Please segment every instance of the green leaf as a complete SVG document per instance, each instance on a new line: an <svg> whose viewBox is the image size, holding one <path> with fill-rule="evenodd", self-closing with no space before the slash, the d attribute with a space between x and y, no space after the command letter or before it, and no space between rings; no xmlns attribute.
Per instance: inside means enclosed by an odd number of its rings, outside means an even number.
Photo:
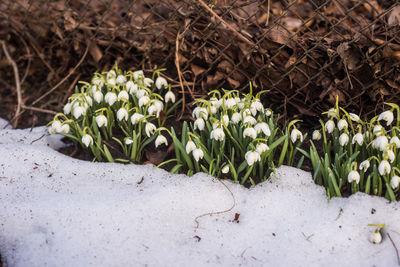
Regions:
<svg viewBox="0 0 400 267"><path fill-rule="evenodd" d="M109 162L114 162L114 160L110 152L105 144L103 145L104 153L106 157Z"/></svg>

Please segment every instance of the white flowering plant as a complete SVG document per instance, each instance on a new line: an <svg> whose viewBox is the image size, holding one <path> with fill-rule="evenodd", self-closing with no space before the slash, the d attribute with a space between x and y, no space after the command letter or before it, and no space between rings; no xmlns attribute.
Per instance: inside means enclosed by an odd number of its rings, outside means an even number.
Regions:
<svg viewBox="0 0 400 267"><path fill-rule="evenodd" d="M171 128L171 134L175 149L176 157L161 164L162 165L172 162L176 163L171 172L184 172L190 175L201 171L217 177L228 177L242 184L255 184L255 180L263 181L267 179L275 168L284 163L288 149L289 136L287 131L282 131L277 125L278 117L273 114L272 110L263 106L260 97L264 90L253 97L251 85L249 94L241 96L237 90L229 91L225 90L221 92L217 90L211 91L209 100L196 99L193 114L194 122L183 124L181 138L178 137L175 131ZM303 138L301 132L294 134L294 142L301 143ZM279 148L281 149L276 161L274 160ZM295 150L291 144L292 158ZM290 124L294 127L294 123Z"/></svg>
<svg viewBox="0 0 400 267"><path fill-rule="evenodd" d="M80 82L80 86L76 86L75 92L68 100L61 113L57 114L49 125L49 134L62 134L79 144L85 149L89 149L97 161L107 160L111 162L117 161L141 163L144 148L155 140L155 147L168 144L167 138L162 133L162 127L173 110L180 104L182 100L177 101L166 79L160 75L161 69L154 71L152 78L145 77L143 70L133 71L122 71L116 65L112 70L100 73L96 72L90 82Z"/></svg>
<svg viewBox="0 0 400 267"><path fill-rule="evenodd" d="M316 183L322 185L326 188L328 197L348 195L359 191L374 195L383 196L392 201L396 200L399 196L400 168L400 142L399 138L400 132L400 110L398 104L386 103L391 109L386 111L366 122L362 121L358 115L348 112L339 106L337 99L335 107L324 113L328 118L327 122L320 121L322 128L313 132L312 139L318 142L322 142L322 151L318 150L311 140L309 152L299 149L303 154L310 158L314 172L313 177Z"/></svg>

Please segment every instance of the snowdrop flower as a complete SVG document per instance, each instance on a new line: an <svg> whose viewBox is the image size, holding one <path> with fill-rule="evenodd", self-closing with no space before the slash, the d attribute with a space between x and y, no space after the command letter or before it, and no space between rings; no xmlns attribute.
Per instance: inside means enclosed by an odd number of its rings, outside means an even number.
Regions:
<svg viewBox="0 0 400 267"><path fill-rule="evenodd" d="M361 146L363 144L364 140L364 138L362 134L361 133L357 133L357 134L353 136L352 140L352 144L355 144L356 142Z"/></svg>
<svg viewBox="0 0 400 267"><path fill-rule="evenodd" d="M203 158L204 154L204 152L199 148L197 148L193 150L193 155L194 159L198 162L199 160Z"/></svg>
<svg viewBox="0 0 400 267"><path fill-rule="evenodd" d="M258 143L256 147L256 152L260 154L260 155L264 152L268 150L269 150L268 144L267 146L265 143Z"/></svg>
<svg viewBox="0 0 400 267"><path fill-rule="evenodd" d="M344 133L342 133L339 138L339 142L341 146L344 146L348 144L349 138L348 134Z"/></svg>
<svg viewBox="0 0 400 267"><path fill-rule="evenodd" d="M133 72L133 76L134 80L138 80L139 78L143 78L144 76L144 72L142 70L138 70L138 71Z"/></svg>
<svg viewBox="0 0 400 267"><path fill-rule="evenodd" d="M332 133L335 128L335 123L331 120L330 120L326 122L325 127L325 128L328 133Z"/></svg>
<svg viewBox="0 0 400 267"><path fill-rule="evenodd" d="M158 89L162 89L164 87L165 89L168 85L168 84L167 80L163 77L158 77L155 82L156 88Z"/></svg>
<svg viewBox="0 0 400 267"><path fill-rule="evenodd" d="M322 135L321 137L321 134L319 130L314 130L312 134L312 138L313 140L317 140L317 141L321 139Z"/></svg>
<svg viewBox="0 0 400 267"><path fill-rule="evenodd" d="M210 113L213 114L217 113L218 110L217 110L216 106L210 105L208 107Z"/></svg>
<svg viewBox="0 0 400 267"><path fill-rule="evenodd" d="M200 107L196 107L193 111L193 115L196 119L201 118L205 120L207 120L208 116L208 112L206 108Z"/></svg>
<svg viewBox="0 0 400 267"><path fill-rule="evenodd" d="M84 95L84 98L85 104L89 104L87 105L92 106L93 105L93 101L91 97L87 95Z"/></svg>
<svg viewBox="0 0 400 267"><path fill-rule="evenodd" d="M390 140L390 144L394 144L396 148L400 148L400 140L397 136L393 136Z"/></svg>
<svg viewBox="0 0 400 267"><path fill-rule="evenodd" d="M374 125L373 132L376 136L379 136L383 134L381 133L385 131L384 130L382 126L380 125L376 125L375 127Z"/></svg>
<svg viewBox="0 0 400 267"><path fill-rule="evenodd" d="M348 182L351 183L354 181L357 183L355 184L358 184L360 180L360 176L358 172L353 170L354 171L351 171L348 175Z"/></svg>
<svg viewBox="0 0 400 267"><path fill-rule="evenodd" d="M229 98L225 100L225 107L229 109L233 108L236 104L236 103L235 99L231 98Z"/></svg>
<svg viewBox="0 0 400 267"><path fill-rule="evenodd" d="M119 84L125 83L126 81L126 77L123 75L119 75L116 79L116 83Z"/></svg>
<svg viewBox="0 0 400 267"><path fill-rule="evenodd" d="M255 151L248 151L247 153L246 151L245 158L246 160L248 165L251 166L256 162L260 161L261 159L261 157L259 153Z"/></svg>
<svg viewBox="0 0 400 267"><path fill-rule="evenodd" d="M158 109L156 105L153 104L149 106L147 112L151 115L155 115L158 119L160 111Z"/></svg>
<svg viewBox="0 0 400 267"><path fill-rule="evenodd" d="M150 102L150 98L146 95L144 96L142 96L139 100L139 107L141 107L145 105Z"/></svg>
<svg viewBox="0 0 400 267"><path fill-rule="evenodd" d="M251 127L247 127L243 132L243 137L249 137L253 139L255 139L257 137L257 133L255 129Z"/></svg>
<svg viewBox="0 0 400 267"><path fill-rule="evenodd" d="M328 118L338 118L338 111L334 108L332 108L328 110L327 114Z"/></svg>
<svg viewBox="0 0 400 267"><path fill-rule="evenodd" d="M235 124L239 122L241 120L241 116L238 112L234 112L236 113L233 113L231 119L232 123L236 123Z"/></svg>
<svg viewBox="0 0 400 267"><path fill-rule="evenodd" d="M291 133L291 139L292 143L294 143L298 140L296 139L299 139L301 143L303 140L303 136L301 132L297 129L293 129Z"/></svg>
<svg viewBox="0 0 400 267"><path fill-rule="evenodd" d="M152 103L156 108L158 113L162 111L164 107L164 105L162 101L158 100L153 100Z"/></svg>
<svg viewBox="0 0 400 267"><path fill-rule="evenodd" d="M371 236L371 239L370 239L372 243L377 244L381 243L382 239L382 237L379 230L377 228Z"/></svg>
<svg viewBox="0 0 400 267"><path fill-rule="evenodd" d="M164 136L160 134L156 139L155 142L155 147L157 148L159 145L164 144L167 146L168 146L168 143L166 137L164 137Z"/></svg>
<svg viewBox="0 0 400 267"><path fill-rule="evenodd" d="M125 90L121 90L119 94L118 95L118 100L126 102L129 100L129 95L127 91Z"/></svg>
<svg viewBox="0 0 400 267"><path fill-rule="evenodd" d="M348 124L346 120L344 119L342 119L338 121L338 128L341 132L341 130L348 127Z"/></svg>
<svg viewBox="0 0 400 267"><path fill-rule="evenodd" d="M221 121L223 125L227 127L229 124L229 116L228 115L224 115L223 114L222 119Z"/></svg>
<svg viewBox="0 0 400 267"><path fill-rule="evenodd" d="M270 109L266 109L265 112L266 117L267 117L271 116L272 112Z"/></svg>
<svg viewBox="0 0 400 267"><path fill-rule="evenodd" d="M69 133L70 131L70 126L69 125L65 123L65 124L62 125L61 130L62 133Z"/></svg>
<svg viewBox="0 0 400 267"><path fill-rule="evenodd" d="M121 108L117 111L117 119L120 121L124 120L128 120L128 111L124 108L123 107Z"/></svg>
<svg viewBox="0 0 400 267"><path fill-rule="evenodd" d="M104 78L101 76L97 76L93 78L92 83L95 85L100 88L104 85Z"/></svg>
<svg viewBox="0 0 400 267"><path fill-rule="evenodd" d="M108 92L105 96L104 98L106 103L110 104L108 105L111 106L117 101L117 96L116 94L112 92Z"/></svg>
<svg viewBox="0 0 400 267"><path fill-rule="evenodd" d="M225 138L225 134L222 128L216 128L212 130L210 134L211 139L215 139L217 141L223 141Z"/></svg>
<svg viewBox="0 0 400 267"><path fill-rule="evenodd" d="M99 103L103 100L103 96L102 92L98 91L96 91L93 93L93 97L96 102Z"/></svg>
<svg viewBox="0 0 400 267"><path fill-rule="evenodd" d="M126 138L125 140L125 144L128 145L132 144L133 142L134 141L130 138Z"/></svg>
<svg viewBox="0 0 400 267"><path fill-rule="evenodd" d="M149 87L153 84L154 81L152 79L148 78L144 78L144 86Z"/></svg>
<svg viewBox="0 0 400 267"><path fill-rule="evenodd" d="M150 137L154 132L156 130L156 126L152 123L148 122L145 127L145 132L148 137Z"/></svg>
<svg viewBox="0 0 400 267"><path fill-rule="evenodd" d="M229 165L225 165L227 166L223 167L221 171L223 172L221 173L227 174L228 173L230 169Z"/></svg>
<svg viewBox="0 0 400 267"><path fill-rule="evenodd" d="M202 131L205 127L205 121L201 118L197 119L194 123L194 129L199 129L197 130Z"/></svg>
<svg viewBox="0 0 400 267"><path fill-rule="evenodd" d="M391 164L392 163L393 163L395 159L395 155L393 151L391 150L387 150L386 152L385 150L384 156L385 160L387 158Z"/></svg>
<svg viewBox="0 0 400 267"><path fill-rule="evenodd" d="M218 121L214 121L212 124L212 128L215 129L221 127L221 123Z"/></svg>
<svg viewBox="0 0 400 267"><path fill-rule="evenodd" d="M259 123L257 123L254 128L255 128L255 129L258 135L261 131L265 134L263 135L270 136L271 134L271 132L269 127L267 123L263 122Z"/></svg>
<svg viewBox="0 0 400 267"><path fill-rule="evenodd" d="M107 125L108 121L106 117L107 116L101 115L97 115L95 119L98 126L100 128Z"/></svg>
<svg viewBox="0 0 400 267"><path fill-rule="evenodd" d="M393 122L394 117L393 112L388 110L389 111L385 111L380 114L378 118L379 122L381 120L385 120L388 126L389 125Z"/></svg>
<svg viewBox="0 0 400 267"><path fill-rule="evenodd" d="M106 76L107 81L108 80L116 77L117 76L115 71L113 70L112 70L108 72Z"/></svg>
<svg viewBox="0 0 400 267"><path fill-rule="evenodd" d="M216 106L218 109L220 106L220 104L217 98L215 97L211 97L209 101L209 104L212 106Z"/></svg>
<svg viewBox="0 0 400 267"><path fill-rule="evenodd" d="M394 189L398 188L400 181L400 177L398 176L393 176L391 179L391 187Z"/></svg>
<svg viewBox="0 0 400 267"><path fill-rule="evenodd" d="M134 125L140 122L140 120L145 116L139 113L134 113L131 117L131 121L132 125Z"/></svg>
<svg viewBox="0 0 400 267"><path fill-rule="evenodd" d="M135 94L137 92L138 88L137 84L136 84L132 81L128 81L126 84L126 88L130 94Z"/></svg>
<svg viewBox="0 0 400 267"><path fill-rule="evenodd" d="M138 99L143 98L141 97L146 96L148 95L148 91L144 89L141 89L137 90L135 94Z"/></svg>
<svg viewBox="0 0 400 267"><path fill-rule="evenodd" d="M116 79L114 78L109 78L111 79L107 79L107 83L108 83L114 86L116 85Z"/></svg>
<svg viewBox="0 0 400 267"><path fill-rule="evenodd" d="M62 125L60 121L56 120L54 120L49 128L49 133L52 134L58 133L62 132Z"/></svg>
<svg viewBox="0 0 400 267"><path fill-rule="evenodd" d="M251 116L247 116L243 119L243 123L245 124L252 125L256 124L256 122L257 122L255 118Z"/></svg>
<svg viewBox="0 0 400 267"><path fill-rule="evenodd" d="M360 120L359 116L353 113L349 113L349 116L352 121L356 122L360 121Z"/></svg>
<svg viewBox="0 0 400 267"><path fill-rule="evenodd" d="M242 112L242 117L243 119L248 116L251 116L252 114L250 110L248 109L244 109Z"/></svg>
<svg viewBox="0 0 400 267"><path fill-rule="evenodd" d="M63 110L66 115L67 115L71 112L72 106L72 104L71 103L67 103L64 107Z"/></svg>
<svg viewBox="0 0 400 267"><path fill-rule="evenodd" d="M389 174L391 170L391 167L388 161L386 160L382 160L378 167L379 172L382 176L386 174Z"/></svg>
<svg viewBox="0 0 400 267"><path fill-rule="evenodd" d="M170 102L175 103L176 99L174 93L172 91L168 91L165 95L165 103L166 103Z"/></svg>
<svg viewBox="0 0 400 267"><path fill-rule="evenodd" d="M75 105L73 109L73 115L77 120L82 114L83 116L86 112L85 108L79 105Z"/></svg>
<svg viewBox="0 0 400 267"><path fill-rule="evenodd" d="M382 151L386 151L388 148L388 143L389 145L388 138L385 136L378 136L377 138L373 140L372 145L373 147L378 149Z"/></svg>
<svg viewBox="0 0 400 267"><path fill-rule="evenodd" d="M252 102L250 107L252 108L250 109L255 109L255 110L260 112L264 112L264 107L262 103L261 103L259 99L256 100ZM253 114L254 116L256 115L254 114Z"/></svg>
<svg viewBox="0 0 400 267"><path fill-rule="evenodd" d="M195 148L196 150L196 146L195 143L191 140L189 140L186 145L186 150L187 154L190 154Z"/></svg>
<svg viewBox="0 0 400 267"><path fill-rule="evenodd" d="M81 140L83 144L87 147L89 147L89 145L93 145L93 138L88 134L84 134Z"/></svg>
<svg viewBox="0 0 400 267"><path fill-rule="evenodd" d="M365 160L361 162L359 168L359 169L364 171L365 172L367 171L370 166L370 164L369 160Z"/></svg>

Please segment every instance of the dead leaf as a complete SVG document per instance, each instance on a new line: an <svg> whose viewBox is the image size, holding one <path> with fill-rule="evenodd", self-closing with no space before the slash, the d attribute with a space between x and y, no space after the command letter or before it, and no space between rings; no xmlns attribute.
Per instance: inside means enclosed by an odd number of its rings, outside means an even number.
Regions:
<svg viewBox="0 0 400 267"><path fill-rule="evenodd" d="M388 18L388 22L389 26L393 26L400 25L400 5L399 5L395 7L394 7L391 12Z"/></svg>
<svg viewBox="0 0 400 267"><path fill-rule="evenodd" d="M96 62L97 64L100 61L103 56L103 54L100 49L97 45L96 43L92 42L89 49L89 52L93 58Z"/></svg>

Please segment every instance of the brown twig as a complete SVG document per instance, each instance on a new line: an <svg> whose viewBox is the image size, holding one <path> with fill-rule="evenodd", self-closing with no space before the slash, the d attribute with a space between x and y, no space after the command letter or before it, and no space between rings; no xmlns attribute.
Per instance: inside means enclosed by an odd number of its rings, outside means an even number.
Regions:
<svg viewBox="0 0 400 267"><path fill-rule="evenodd" d="M32 107L23 105L22 106L23 109L30 110L43 113L52 114L56 115L57 113L57 112L50 110L40 108L36 107Z"/></svg>
<svg viewBox="0 0 400 267"><path fill-rule="evenodd" d="M267 5L267 15L266 13L267 16L265 25L268 26L269 22L270 12L270 0L268 0Z"/></svg>
<svg viewBox="0 0 400 267"><path fill-rule="evenodd" d="M179 81L181 89L182 97L182 110L180 115L178 119L179 120L181 119L184 113L185 105L185 89L183 85L182 79L182 75L180 70L179 57L179 44L181 36L181 35L179 32L177 35L175 45L176 43L175 52L175 63L178 74Z"/></svg>
<svg viewBox="0 0 400 267"><path fill-rule="evenodd" d="M16 112L14 118L17 118L19 115L21 111L22 99L22 93L20 85L20 79L19 74L18 67L14 60L11 57L7 49L6 44L4 40L1 41L3 50L8 61L9 61L13 68L15 81L16 85L17 97L17 107ZM18 120L15 120L13 124L13 128L17 128L16 127L18 123Z"/></svg>
<svg viewBox="0 0 400 267"><path fill-rule="evenodd" d="M398 263L399 267L400 265L400 259L399 252L396 246L389 233L387 233L387 235L389 238L396 252Z"/></svg>

